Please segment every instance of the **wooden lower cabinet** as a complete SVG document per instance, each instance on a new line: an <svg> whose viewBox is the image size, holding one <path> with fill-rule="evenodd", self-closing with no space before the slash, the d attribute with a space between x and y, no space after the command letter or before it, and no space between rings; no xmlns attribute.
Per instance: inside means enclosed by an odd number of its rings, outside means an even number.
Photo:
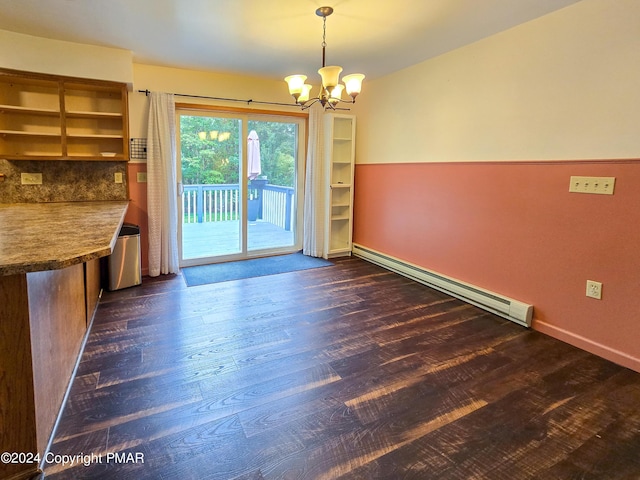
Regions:
<svg viewBox="0 0 640 480"><path fill-rule="evenodd" d="M86 322L88 328L93 318L101 293L101 268L100 259L94 259L84 264L85 274L86 311Z"/></svg>
<svg viewBox="0 0 640 480"><path fill-rule="evenodd" d="M0 277L0 452L37 453L43 456L71 378L87 328L87 298L85 284L85 264L78 264L63 269L5 276ZM28 478L36 472L39 464L0 463L0 478Z"/></svg>

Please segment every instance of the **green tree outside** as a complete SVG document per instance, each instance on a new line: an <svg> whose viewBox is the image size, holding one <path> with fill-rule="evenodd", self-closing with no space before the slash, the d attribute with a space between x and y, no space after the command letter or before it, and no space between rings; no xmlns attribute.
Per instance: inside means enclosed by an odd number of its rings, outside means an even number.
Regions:
<svg viewBox="0 0 640 480"><path fill-rule="evenodd" d="M184 185L203 184L239 184L239 176L241 120L237 119L200 116L190 116L182 115L180 121L180 130L182 173L182 180ZM260 143L262 177L267 178L269 184L290 187L295 187L295 160L297 141L297 127L295 123L280 122L248 121L248 131L255 130L259 137ZM246 139L243 139L241 148L246 149Z"/></svg>

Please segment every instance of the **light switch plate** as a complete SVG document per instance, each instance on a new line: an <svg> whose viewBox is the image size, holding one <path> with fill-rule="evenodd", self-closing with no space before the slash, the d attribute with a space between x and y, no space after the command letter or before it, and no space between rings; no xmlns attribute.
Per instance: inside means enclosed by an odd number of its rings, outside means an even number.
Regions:
<svg viewBox="0 0 640 480"><path fill-rule="evenodd" d="M119 184L123 183L123 174L120 172L116 172L114 176L115 182L115 183L119 183Z"/></svg>
<svg viewBox="0 0 640 480"><path fill-rule="evenodd" d="M615 184L615 177L595 177L575 176L571 176L569 191L576 193L587 193L594 194L613 195Z"/></svg>
<svg viewBox="0 0 640 480"><path fill-rule="evenodd" d="M21 184L24 185L41 185L42 183L42 173L21 173Z"/></svg>
<svg viewBox="0 0 640 480"><path fill-rule="evenodd" d="M147 172L137 172L136 177L137 183L146 183L147 181Z"/></svg>

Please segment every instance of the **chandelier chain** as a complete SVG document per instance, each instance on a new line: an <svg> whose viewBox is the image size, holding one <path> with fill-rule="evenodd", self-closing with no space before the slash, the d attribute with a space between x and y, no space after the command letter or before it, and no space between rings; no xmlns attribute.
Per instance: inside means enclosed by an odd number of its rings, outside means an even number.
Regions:
<svg viewBox="0 0 640 480"><path fill-rule="evenodd" d="M322 67L325 67L325 61L326 41L326 15L323 15L323 31L322 52Z"/></svg>
<svg viewBox="0 0 640 480"><path fill-rule="evenodd" d="M326 16L323 16L323 36L322 47L326 47Z"/></svg>

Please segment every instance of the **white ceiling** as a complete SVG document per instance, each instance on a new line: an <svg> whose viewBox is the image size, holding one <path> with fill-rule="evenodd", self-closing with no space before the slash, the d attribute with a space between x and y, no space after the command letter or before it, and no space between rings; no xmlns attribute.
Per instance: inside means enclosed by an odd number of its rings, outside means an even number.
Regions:
<svg viewBox="0 0 640 480"><path fill-rule="evenodd" d="M135 62L140 63L248 74L278 78L294 73L313 75L321 65L322 19L314 14L318 6L331 5L335 11L327 20L327 65L337 64L345 67L345 73L363 73L373 78L401 69L562 8L580 0L0 0L0 29L42 37L132 50Z"/></svg>

